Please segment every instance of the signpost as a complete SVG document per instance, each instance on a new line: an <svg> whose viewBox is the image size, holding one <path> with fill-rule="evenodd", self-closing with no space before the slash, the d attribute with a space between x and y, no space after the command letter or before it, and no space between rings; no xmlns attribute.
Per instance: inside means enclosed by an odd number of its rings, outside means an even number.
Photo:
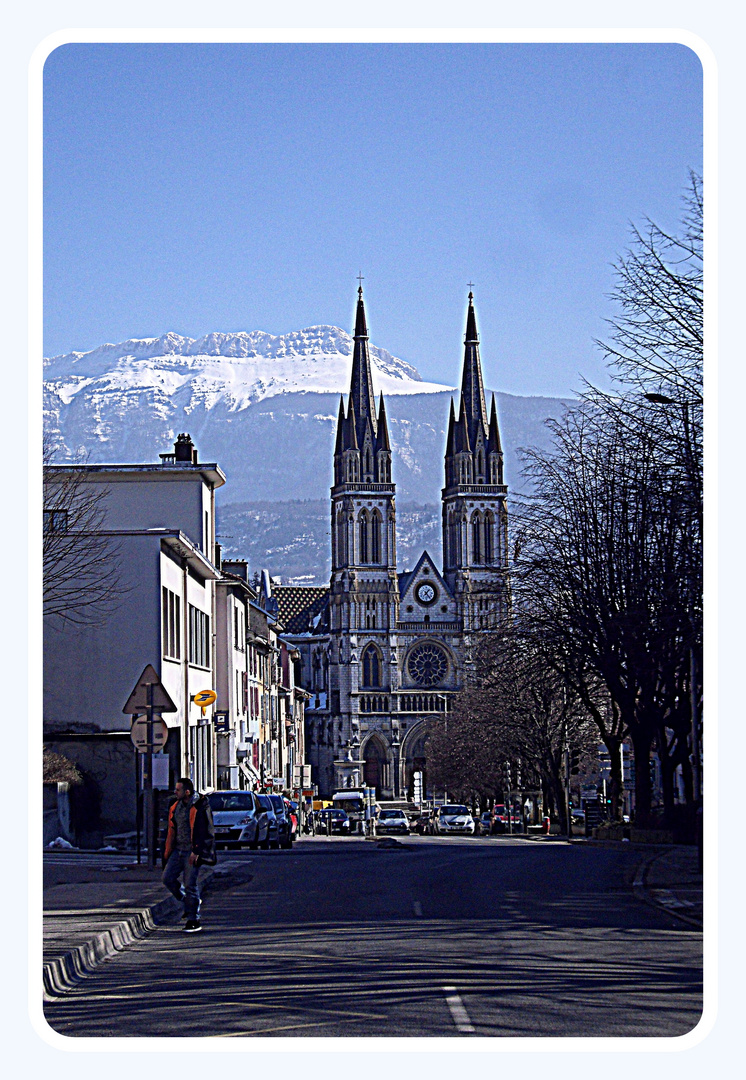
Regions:
<svg viewBox="0 0 746 1080"><path fill-rule="evenodd" d="M157 842L157 835L153 801L153 749L164 747L167 737L167 727L159 714L163 712L177 712L176 707L152 665L147 665L124 706L123 713L135 716L131 732L131 738L137 751L144 754L143 790L145 809L145 832L147 843L149 870L155 867L155 850Z"/></svg>

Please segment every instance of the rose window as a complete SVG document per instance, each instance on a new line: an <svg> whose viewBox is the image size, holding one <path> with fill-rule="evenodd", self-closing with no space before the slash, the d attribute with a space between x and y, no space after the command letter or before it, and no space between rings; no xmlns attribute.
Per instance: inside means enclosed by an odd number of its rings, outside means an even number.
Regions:
<svg viewBox="0 0 746 1080"><path fill-rule="evenodd" d="M426 687L434 686L443 680L448 669L448 663L445 653L437 645L430 643L423 643L414 647L408 657L407 666L409 674L418 685Z"/></svg>

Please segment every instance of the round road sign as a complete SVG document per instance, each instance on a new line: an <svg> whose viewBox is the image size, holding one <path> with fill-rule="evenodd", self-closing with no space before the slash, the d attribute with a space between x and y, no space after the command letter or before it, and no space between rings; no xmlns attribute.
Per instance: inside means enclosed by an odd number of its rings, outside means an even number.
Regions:
<svg viewBox="0 0 746 1080"><path fill-rule="evenodd" d="M135 719L131 728L131 740L139 752L148 752L148 722L146 717L140 716ZM152 741L151 748L160 748L165 745L168 737L168 728L162 717L154 716L152 722Z"/></svg>

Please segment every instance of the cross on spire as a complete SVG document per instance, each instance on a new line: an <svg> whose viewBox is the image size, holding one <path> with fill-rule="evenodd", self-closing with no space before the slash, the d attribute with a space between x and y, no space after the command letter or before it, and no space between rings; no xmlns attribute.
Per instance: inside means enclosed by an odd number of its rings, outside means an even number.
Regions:
<svg viewBox="0 0 746 1080"><path fill-rule="evenodd" d="M360 271L358 276L359 286L359 291L363 290L362 289L362 282L364 278L361 271Z"/></svg>

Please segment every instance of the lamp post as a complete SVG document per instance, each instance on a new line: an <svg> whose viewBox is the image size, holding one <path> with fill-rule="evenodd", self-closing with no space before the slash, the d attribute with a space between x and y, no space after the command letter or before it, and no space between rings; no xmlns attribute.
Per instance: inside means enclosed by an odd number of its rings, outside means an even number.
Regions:
<svg viewBox="0 0 746 1080"><path fill-rule="evenodd" d="M393 754L393 775L392 792L394 800L399 798L399 775L400 753L400 735L397 721L392 719L392 727L391 746Z"/></svg>

